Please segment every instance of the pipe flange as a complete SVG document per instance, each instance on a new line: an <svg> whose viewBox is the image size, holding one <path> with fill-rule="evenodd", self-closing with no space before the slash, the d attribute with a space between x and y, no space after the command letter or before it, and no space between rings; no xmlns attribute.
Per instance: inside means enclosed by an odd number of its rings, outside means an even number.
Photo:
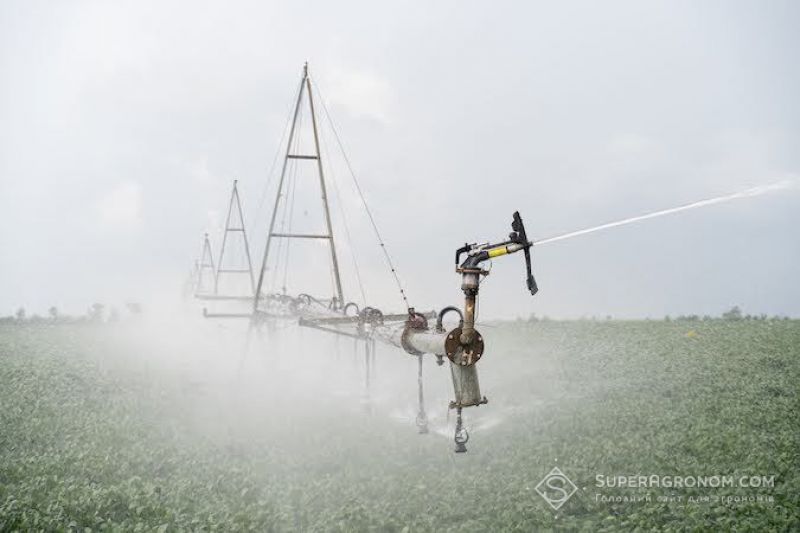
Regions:
<svg viewBox="0 0 800 533"><path fill-rule="evenodd" d="M469 344L465 345L461 343L462 327L457 327L450 331L445 340L445 348L446 354L452 363L464 366L470 366L475 364L482 357L484 350L484 342L480 334L476 329L472 340Z"/></svg>

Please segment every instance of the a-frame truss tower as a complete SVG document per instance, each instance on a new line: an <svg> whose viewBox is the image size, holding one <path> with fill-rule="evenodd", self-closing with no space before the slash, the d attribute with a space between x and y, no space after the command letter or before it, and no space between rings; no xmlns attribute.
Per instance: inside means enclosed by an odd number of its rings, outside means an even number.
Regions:
<svg viewBox="0 0 800 533"><path fill-rule="evenodd" d="M197 279L195 289L195 294L198 295L206 294L213 289L213 280L215 277L215 267L208 234L205 232L203 248L200 261L197 267Z"/></svg>
<svg viewBox="0 0 800 533"><path fill-rule="evenodd" d="M249 277L251 294L254 293L255 287L253 271L251 259L239 193L238 192L238 180L234 180L225 227L223 234L214 281L214 295L218 295L220 278L221 274L248 275ZM246 262L246 268L226 267L224 258L229 234L241 234Z"/></svg>
<svg viewBox="0 0 800 533"><path fill-rule="evenodd" d="M331 255L331 264L334 280L336 293L335 297L338 301L338 308L345 304L335 244L321 155L317 120L315 111L312 85L306 62L303 69L303 74L294 109L286 150L272 212L266 244L253 301L253 313L258 312L259 302L265 296L261 293L270 252L273 239L322 239L328 241ZM327 234L280 233L275 231L276 218L280 201L284 193L285 181L289 160L305 160L316 162L326 225ZM291 153L294 138L297 133L296 128L301 107L304 100L304 94L309 107L313 134L314 154L297 154Z"/></svg>

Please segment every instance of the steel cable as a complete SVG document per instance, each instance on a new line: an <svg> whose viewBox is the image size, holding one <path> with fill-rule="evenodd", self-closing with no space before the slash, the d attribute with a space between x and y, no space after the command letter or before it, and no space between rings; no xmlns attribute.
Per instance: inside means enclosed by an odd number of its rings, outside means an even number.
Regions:
<svg viewBox="0 0 800 533"><path fill-rule="evenodd" d="M404 289L396 269L378 228L377 224L356 176L337 130L330 115L321 90L317 83L317 91L320 96L320 100L327 120L334 134L336 140L356 189L370 221L372 227L382 251L387 264L391 272L404 303L407 310L411 307Z"/></svg>

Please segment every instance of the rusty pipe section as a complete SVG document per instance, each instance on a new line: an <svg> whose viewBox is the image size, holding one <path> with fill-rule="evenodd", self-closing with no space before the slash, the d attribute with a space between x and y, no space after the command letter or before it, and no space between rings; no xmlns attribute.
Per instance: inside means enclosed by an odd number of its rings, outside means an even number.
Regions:
<svg viewBox="0 0 800 533"><path fill-rule="evenodd" d="M461 288L465 296L463 327L459 339L462 345L469 345L473 342L476 332L474 327L475 323L475 316L476 302L480 280L479 277L483 271L478 268L464 268L462 271L462 284Z"/></svg>
<svg viewBox="0 0 800 533"><path fill-rule="evenodd" d="M411 355L434 354L441 360L446 356L449 360L455 398L450 404L451 408L475 406L487 403L487 399L481 394L474 354L469 354L460 346L448 352L449 347L453 345L460 345L461 328L455 328L449 332L418 328L407 322L402 325L392 326L384 325L376 326L373 330L374 336L383 342L402 348ZM476 338L481 338L476 332Z"/></svg>

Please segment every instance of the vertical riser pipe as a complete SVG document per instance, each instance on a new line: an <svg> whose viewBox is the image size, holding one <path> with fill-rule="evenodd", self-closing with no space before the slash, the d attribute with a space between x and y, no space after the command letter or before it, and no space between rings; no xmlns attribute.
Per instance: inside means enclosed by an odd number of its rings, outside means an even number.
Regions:
<svg viewBox="0 0 800 533"><path fill-rule="evenodd" d="M478 405L484 402L480 390L476 366L462 366L451 362L450 365L454 391L455 395L455 405L463 407Z"/></svg>

